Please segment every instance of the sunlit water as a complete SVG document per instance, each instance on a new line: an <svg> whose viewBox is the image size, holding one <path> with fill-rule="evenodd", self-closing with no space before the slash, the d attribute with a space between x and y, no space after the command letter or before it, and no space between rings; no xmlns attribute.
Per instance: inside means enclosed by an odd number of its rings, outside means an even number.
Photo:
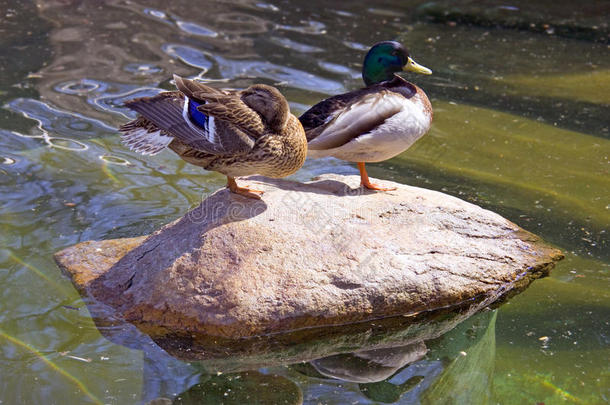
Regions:
<svg viewBox="0 0 610 405"><path fill-rule="evenodd" d="M498 403L503 404L606 403L609 399L609 338L608 225L610 221L609 131L610 55L602 16L609 10L590 4L572 11L570 2L546 2L537 10L520 2L498 6L488 1L482 11L474 8L449 16L449 2L387 1L366 5L314 1L144 2L111 1L0 1L0 102L0 284L0 403L144 403L160 396L179 403L276 403ZM246 372L220 373L173 359L153 344L133 349L101 337L79 295L51 260L53 252L81 241L143 235L180 216L225 183L223 176L188 165L169 152L144 158L122 147L115 128L134 116L121 105L126 100L172 88L171 73L207 80L216 86L242 88L257 82L279 87L297 114L326 96L361 87L360 68L363 54L371 43L393 37L406 43L415 59L435 71L433 76L411 78L428 93L436 113L431 132L399 157L370 167L370 175L446 192L496 211L562 249L567 255L548 278L540 280L497 310L477 315L442 337L426 343L428 354L378 383L346 382L321 373L320 363L274 366ZM352 165L333 159L309 162L292 178L303 181L325 172L357 173ZM505 28L488 23L497 17ZM476 19L478 11L488 19Z"/></svg>

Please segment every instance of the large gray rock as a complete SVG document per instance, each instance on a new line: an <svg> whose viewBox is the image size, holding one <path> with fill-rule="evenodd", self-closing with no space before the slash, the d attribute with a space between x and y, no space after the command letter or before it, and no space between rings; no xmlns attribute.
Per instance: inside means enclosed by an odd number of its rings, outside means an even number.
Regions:
<svg viewBox="0 0 610 405"><path fill-rule="evenodd" d="M545 275L562 256L558 250L548 247L535 236L496 214L456 198L438 192L387 182L397 187L396 191L383 193L363 191L356 176L325 175L321 179L305 184L254 177L242 182L266 191L261 201L249 199L221 190L208 197L199 207L147 237L98 242L85 242L56 253L56 262L69 274L81 292L110 307L121 317L154 336L185 332L233 339L321 326L353 323L458 305L475 298L526 285L535 278Z"/></svg>

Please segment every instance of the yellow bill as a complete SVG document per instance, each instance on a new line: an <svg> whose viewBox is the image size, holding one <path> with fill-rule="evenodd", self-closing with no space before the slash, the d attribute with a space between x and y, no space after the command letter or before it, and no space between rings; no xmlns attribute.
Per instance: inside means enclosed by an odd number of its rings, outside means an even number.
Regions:
<svg viewBox="0 0 610 405"><path fill-rule="evenodd" d="M406 65L404 66L403 71L409 71L421 74L425 74L428 75L433 74L431 70L417 63L410 57L408 57L408 60Z"/></svg>

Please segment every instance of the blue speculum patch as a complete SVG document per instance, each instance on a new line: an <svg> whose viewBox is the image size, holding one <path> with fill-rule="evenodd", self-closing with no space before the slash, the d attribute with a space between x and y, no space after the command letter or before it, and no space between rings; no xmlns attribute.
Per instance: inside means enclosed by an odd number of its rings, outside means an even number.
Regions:
<svg viewBox="0 0 610 405"><path fill-rule="evenodd" d="M195 101L189 98L188 112L192 122L204 130L208 130L208 116L201 112L197 110L197 107L203 104Z"/></svg>

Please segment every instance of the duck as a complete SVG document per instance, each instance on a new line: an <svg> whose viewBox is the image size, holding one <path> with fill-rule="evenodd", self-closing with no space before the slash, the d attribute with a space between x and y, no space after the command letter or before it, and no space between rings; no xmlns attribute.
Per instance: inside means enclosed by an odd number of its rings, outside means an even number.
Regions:
<svg viewBox="0 0 610 405"><path fill-rule="evenodd" d="M391 158L405 151L430 130L433 114L431 103L422 89L399 76L397 72L406 71L429 75L432 71L414 61L406 47L396 41L382 41L373 45L365 56L362 67L362 77L366 87L353 91L333 96L318 103L301 115L299 119L305 130L308 143L308 157L319 158L330 156L351 162L356 162L360 172L361 186L371 190L390 191L396 188L386 188L370 182L365 166L366 162L380 162Z"/></svg>
<svg viewBox="0 0 610 405"><path fill-rule="evenodd" d="M123 143L132 150L145 155L154 155L168 148L188 163L227 175L227 188L232 192L246 197L260 199L263 191L237 185L236 177L257 174L276 178L285 177L295 172L304 164L307 153L307 142L304 130L296 116L291 113L287 100L276 88L262 84L254 84L243 90L222 90L207 86L201 82L173 75L177 91L162 92L154 96L133 99L126 102L125 106L138 113L137 118L119 127Z"/></svg>

